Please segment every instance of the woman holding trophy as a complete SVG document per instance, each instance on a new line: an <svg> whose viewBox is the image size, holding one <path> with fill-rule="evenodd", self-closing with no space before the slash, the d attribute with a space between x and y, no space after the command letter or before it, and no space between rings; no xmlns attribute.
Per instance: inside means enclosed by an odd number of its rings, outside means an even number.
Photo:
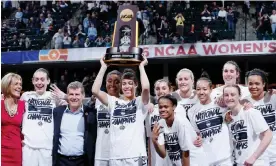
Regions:
<svg viewBox="0 0 276 166"><path fill-rule="evenodd" d="M145 106L149 103L150 93L150 84L144 67L148 62L145 56L143 56L143 61L139 64L140 78L142 90L140 96L137 97L135 96L138 85L138 81L135 74L133 70L129 69L125 69L121 77L121 87L123 94L123 99L108 95L105 91L100 91L104 75L108 67L103 58L101 60L101 68L96 78L92 88L92 93L96 96L98 100L106 106L111 115L110 130L110 166L118 166L125 165L138 166L147 165L145 140L144 121L146 117L148 112Z"/></svg>

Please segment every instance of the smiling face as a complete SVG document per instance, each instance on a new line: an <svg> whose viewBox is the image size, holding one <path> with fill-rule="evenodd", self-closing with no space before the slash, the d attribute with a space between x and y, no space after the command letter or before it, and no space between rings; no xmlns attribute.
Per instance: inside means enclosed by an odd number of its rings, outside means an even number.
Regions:
<svg viewBox="0 0 276 166"><path fill-rule="evenodd" d="M237 70L235 65L230 64L226 63L223 68L223 79L225 84L228 85L232 85L236 84L237 80L239 76L239 72Z"/></svg>
<svg viewBox="0 0 276 166"><path fill-rule="evenodd" d="M159 100L158 103L159 109L159 113L161 118L166 119L170 118L174 113L175 107L172 102L169 99L163 98Z"/></svg>
<svg viewBox="0 0 276 166"><path fill-rule="evenodd" d="M191 74L190 73L186 71L182 71L182 72L178 74L177 78L177 82L179 90L183 92L183 93L187 93L188 91L192 89L193 83L194 83L191 77Z"/></svg>
<svg viewBox="0 0 276 166"><path fill-rule="evenodd" d="M12 96L10 97L16 98L20 98L20 96L22 88L22 83L21 79L15 78L16 77L12 78L11 85L10 83L9 90L9 94Z"/></svg>
<svg viewBox="0 0 276 166"><path fill-rule="evenodd" d="M68 91L67 96L68 94L68 103L70 107L70 109L74 109L71 111L74 111L78 109L82 104L82 102L84 98L84 94L82 92L81 88L73 89L69 88Z"/></svg>
<svg viewBox="0 0 276 166"><path fill-rule="evenodd" d="M46 73L45 72L37 71L39 72L35 72L33 77L32 82L34 86L36 92L41 95L46 91L48 84L49 86L50 81Z"/></svg>
<svg viewBox="0 0 276 166"><path fill-rule="evenodd" d="M134 81L130 79L122 79L122 91L125 97L128 98L133 98L135 95L136 89L136 85Z"/></svg>
<svg viewBox="0 0 276 166"><path fill-rule="evenodd" d="M170 94L171 91L168 85L168 83L164 82L157 82L155 86L155 93L158 99L159 98L162 96L166 96L164 95Z"/></svg>
<svg viewBox="0 0 276 166"><path fill-rule="evenodd" d="M120 90L120 77L116 74L113 74L109 75L109 76L106 81L106 88L109 95L114 96L119 96Z"/></svg>
<svg viewBox="0 0 276 166"><path fill-rule="evenodd" d="M253 98L259 98L259 96L261 96L263 94L265 85L263 81L261 76L257 75L252 75L248 77L248 87L251 94Z"/></svg>
<svg viewBox="0 0 276 166"><path fill-rule="evenodd" d="M235 87L226 87L225 89L224 87L223 96L224 102L229 109L233 109L234 108L239 104L240 96L239 90Z"/></svg>
<svg viewBox="0 0 276 166"><path fill-rule="evenodd" d="M210 96L211 92L210 83L208 81L204 80L199 80L198 82L197 80L196 88L196 92L198 99L199 99L201 104L206 104L210 102L211 101Z"/></svg>

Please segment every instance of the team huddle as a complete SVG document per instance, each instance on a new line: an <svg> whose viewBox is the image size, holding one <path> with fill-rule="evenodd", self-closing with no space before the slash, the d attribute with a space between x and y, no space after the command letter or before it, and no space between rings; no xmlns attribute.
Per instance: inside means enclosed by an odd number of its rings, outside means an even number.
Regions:
<svg viewBox="0 0 276 166"><path fill-rule="evenodd" d="M259 69L253 69L246 74L247 87L239 85L240 73L239 66L233 61L229 61L224 64L222 72L223 79L225 84L212 90L212 82L205 73L196 82L192 71L185 68L180 70L176 75L177 90L173 91L170 82L165 79L155 80L154 89L155 95L153 100L150 95L150 83L144 67L148 64L145 56L143 61L139 64L140 82L132 69L125 69L123 74L116 70L110 72L105 76L106 91L101 90L105 74L108 67L101 58L101 67L92 87L92 91L95 101L92 105L91 111L87 113L88 108L82 103L83 87L75 82L69 84L66 95L56 87L51 87L53 92L45 91L50 82L49 75L45 69L39 69L34 73L33 82L35 91L25 93L20 97L24 102L22 110L19 102L16 115L20 114L23 118L16 123L22 123L23 151L13 151L13 161L19 165L27 166L54 165L89 165L80 158L87 152L85 147L87 142L91 142L85 133L86 129L79 126L75 134L74 124L78 125L82 118L75 113L69 114L72 109L89 116L83 122L88 126L92 124L90 113L95 112L95 154L90 165L101 166L225 166L276 166L276 91L267 89L268 80L266 73ZM15 117L8 99L9 93L19 97L17 92L22 90L22 84L20 75L15 75L9 80L12 87L10 92L3 92L3 86L8 77L7 74L2 80L2 91L4 98L1 104L5 106L5 116ZM2 147L2 163L9 163L11 151ZM58 127L54 127L59 115L58 110L62 108ZM137 88L141 83L141 92L137 96ZM3 108L2 110L2 127L3 123ZM19 161L22 154L23 161ZM15 159L16 153L20 156ZM79 88L81 93L76 93ZM93 97L89 103L93 103Z"/></svg>

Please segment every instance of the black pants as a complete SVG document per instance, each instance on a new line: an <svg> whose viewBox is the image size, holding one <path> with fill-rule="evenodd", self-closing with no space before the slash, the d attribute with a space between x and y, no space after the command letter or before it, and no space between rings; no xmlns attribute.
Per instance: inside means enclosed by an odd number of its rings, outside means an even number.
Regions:
<svg viewBox="0 0 276 166"><path fill-rule="evenodd" d="M58 154L57 166L85 166L85 157L83 156L70 156L72 157L61 155L62 154Z"/></svg>

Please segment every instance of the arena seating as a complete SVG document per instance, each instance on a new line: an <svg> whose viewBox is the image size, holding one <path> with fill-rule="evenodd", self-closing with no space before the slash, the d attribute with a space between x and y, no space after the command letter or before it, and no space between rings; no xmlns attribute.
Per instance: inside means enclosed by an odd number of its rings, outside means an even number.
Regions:
<svg viewBox="0 0 276 166"><path fill-rule="evenodd" d="M52 38L54 34L58 29L63 27L66 21L71 18L71 14L69 18L67 13L75 13L81 4L75 3L71 4L67 2L68 5L66 10L61 8L56 5L52 4L50 6L40 6L38 2L30 3L26 2L30 9L31 8L32 13L26 17L26 22L23 21L24 17L24 13L22 21L16 20L12 13L10 16L6 16L6 19L2 23L1 35L2 35L1 47L1 51L13 51L34 50L38 50L43 49L46 45ZM48 33L44 33L44 29L41 29L41 24L38 22L35 22L31 27L30 20L31 16L35 21L38 21L40 14L44 12L41 10L45 7L45 10L48 10L53 20L52 27L48 29ZM24 43L21 45L18 44L22 34L25 34L25 38L22 38L23 40L28 38L30 40L30 44L28 48L26 48ZM13 8L8 10L15 12L17 10ZM48 13L44 13L44 15L46 18ZM16 36L16 40L13 39L14 36Z"/></svg>
<svg viewBox="0 0 276 166"><path fill-rule="evenodd" d="M14 51L31 50L50 49L55 47L49 43L53 38L54 34L60 29L63 29L63 37L68 31L66 28L66 22L74 17L78 18L78 22L73 26L68 36L72 39L66 46L62 43L62 48L103 47L107 47L111 45L112 33L116 19L118 5L123 5L132 3L138 5L140 14L137 19L139 23L141 40L140 44L176 44L202 42L216 42L222 40L240 40L235 38L236 34L236 25L234 29L229 29L227 20L218 18L214 11L218 12L222 5L222 1L217 1L217 5L213 5L213 2L195 2L191 1L187 5L185 1L168 2L166 1L157 2L153 1L120 2L106 1L95 2L97 1L85 1L81 3L70 3L70 1L65 1L67 6L61 8L63 1L57 1L56 4L46 2L48 5L40 6L39 2L30 2L23 5L22 9L23 13L23 21L19 21L14 17L14 13L19 9L12 8L7 4L2 4L2 10L10 11L11 15L6 14L2 15L2 28L1 32L2 36L1 47L1 51ZM42 22L39 19L41 12L46 19L48 11L50 13L54 23L49 28L46 34L40 24L36 25L31 25L30 20L31 16L34 20ZM227 13L231 7L234 14L233 16L235 21L239 20L241 13L236 9L243 7L244 11L244 2L237 2L233 6L233 2L225 2L224 6ZM97 31L97 35L92 37L85 33L84 23L83 22L87 14L90 14L89 24L93 22ZM183 36L176 33L176 22L174 19L178 13L182 13L185 19L184 24ZM257 32L257 36L259 40L276 38L275 34L263 32L261 27ZM205 7L210 11L209 15L211 19L207 21L201 18ZM265 8L270 16L271 10L275 8L274 3L270 2L265 4ZM258 19L260 10L257 2L256 11L256 22L259 23ZM26 17L24 14L27 5L30 9L31 14ZM28 44L21 44L27 40L31 42ZM156 14L161 17L156 18ZM206 32L203 31L205 26ZM164 28L165 23L167 28Z"/></svg>
<svg viewBox="0 0 276 166"><path fill-rule="evenodd" d="M272 16L272 10L276 10L276 1L272 2L258 2L256 5L256 12L254 16L254 17L256 21L256 27L255 25L257 38L259 40L269 40L276 39L276 30L275 30L274 34L272 30L270 17ZM264 15L267 15L268 19L267 23L264 23ZM276 24L276 22L273 23Z"/></svg>

